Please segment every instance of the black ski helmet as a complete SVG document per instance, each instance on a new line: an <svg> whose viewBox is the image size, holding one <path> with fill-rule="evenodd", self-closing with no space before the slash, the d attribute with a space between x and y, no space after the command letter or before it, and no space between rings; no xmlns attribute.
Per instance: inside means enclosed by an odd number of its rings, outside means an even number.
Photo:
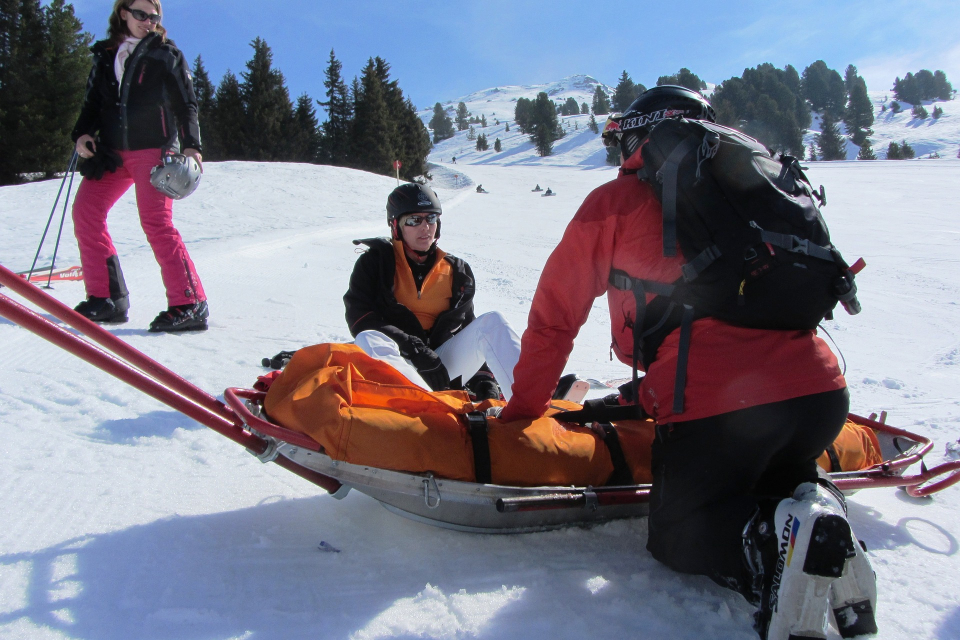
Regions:
<svg viewBox="0 0 960 640"><path fill-rule="evenodd" d="M398 226L398 219L405 215L415 213L429 213L442 214L440 202L437 195L431 188L419 183L414 182L400 185L389 195L386 206L388 223L394 240L402 239ZM440 238L440 221L438 218L437 223L436 238Z"/></svg>
<svg viewBox="0 0 960 640"><path fill-rule="evenodd" d="M649 89L640 95L619 118L619 142L624 157L629 158L639 147L644 138L658 121L669 118L678 117L715 122L716 116L714 109L700 93L682 86L664 85Z"/></svg>

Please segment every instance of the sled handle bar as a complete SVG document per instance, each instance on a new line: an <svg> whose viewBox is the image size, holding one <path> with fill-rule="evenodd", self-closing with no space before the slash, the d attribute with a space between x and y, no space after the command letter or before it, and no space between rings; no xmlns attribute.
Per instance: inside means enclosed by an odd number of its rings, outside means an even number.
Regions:
<svg viewBox="0 0 960 640"><path fill-rule="evenodd" d="M62 303L10 270L0 265L0 283L71 327L163 384L208 410L231 422L236 422L236 416L221 402L175 373L118 338L114 335Z"/></svg>
<svg viewBox="0 0 960 640"><path fill-rule="evenodd" d="M244 399L261 404L266 395L265 393L249 389L235 388L228 388L223 392L226 402L239 418L249 427L259 433L311 451L322 451L321 447L317 442L305 435L269 422L253 414L244 403Z"/></svg>
<svg viewBox="0 0 960 640"><path fill-rule="evenodd" d="M86 341L47 319L0 293L0 316L28 330L146 394L243 446L255 455L262 455L270 445L266 440L242 428L243 423L230 409L223 405L223 411L215 412L182 393L182 389L174 389L155 379L130 364ZM342 485L339 481L306 468L281 455L272 460L278 465L331 492L335 492ZM153 362L145 355L134 350L142 360ZM190 383L177 376L182 382L181 386L194 387ZM193 387L197 391L193 395L204 395L201 389ZM225 410L230 418L222 415ZM155 367L163 367L154 362Z"/></svg>

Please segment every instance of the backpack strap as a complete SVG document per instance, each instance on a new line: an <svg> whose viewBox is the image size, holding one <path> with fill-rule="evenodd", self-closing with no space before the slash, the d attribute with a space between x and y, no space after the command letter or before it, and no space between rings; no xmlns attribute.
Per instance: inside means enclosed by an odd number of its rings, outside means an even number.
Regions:
<svg viewBox="0 0 960 640"><path fill-rule="evenodd" d="M809 241L790 234L784 234L768 231L761 228L755 221L751 221L750 226L759 231L761 241L794 253L799 253L830 262L835 262L834 252L829 248L823 247Z"/></svg>
<svg viewBox="0 0 960 640"><path fill-rule="evenodd" d="M680 414L684 412L684 392L686 383L688 359L694 316L694 307L684 304L681 325L678 350L678 356L675 380L673 413Z"/></svg>
<svg viewBox="0 0 960 640"><path fill-rule="evenodd" d="M677 187L679 164L691 152L699 148L701 141L696 137L691 135L678 144L662 164L657 176L662 182L663 246L663 255L667 257L676 256L677 236L676 220L677 216L677 200L678 192Z"/></svg>

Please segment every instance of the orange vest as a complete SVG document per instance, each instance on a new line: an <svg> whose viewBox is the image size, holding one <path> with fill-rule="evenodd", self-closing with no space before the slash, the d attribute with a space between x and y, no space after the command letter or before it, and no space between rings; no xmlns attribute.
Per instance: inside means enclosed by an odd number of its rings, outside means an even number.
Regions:
<svg viewBox="0 0 960 640"><path fill-rule="evenodd" d="M438 316L449 309L452 296L453 273L452 266L444 258L445 254L441 249L436 249L436 262L424 280L420 290L418 291L411 268L407 261L402 242L393 240L396 266L394 284L394 294L397 301L411 311L417 318L425 331L429 331L433 326Z"/></svg>

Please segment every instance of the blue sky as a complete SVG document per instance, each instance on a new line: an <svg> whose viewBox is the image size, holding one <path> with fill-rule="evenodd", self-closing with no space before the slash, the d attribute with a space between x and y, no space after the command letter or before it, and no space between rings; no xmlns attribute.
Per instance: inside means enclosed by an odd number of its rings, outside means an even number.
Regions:
<svg viewBox="0 0 960 640"><path fill-rule="evenodd" d="M164 20L170 34L191 61L200 53L215 84L228 68L239 75L253 52L248 43L258 36L266 40L274 53L274 64L284 73L293 100L304 91L314 98L324 98L323 73L331 48L335 49L348 83L372 55L386 58L406 95L421 109L479 90L500 85L544 83L581 72L613 86L624 69L636 81L652 86L658 77L687 66L707 82L720 82L760 63L793 64L799 71L819 58L842 74L847 64L855 63L871 90L889 90L895 77L924 68L944 70L955 87L960 89L960 3L955 0L845 0L798 2L776 0L725 2L690 0L670 5L645 2L490 0L479 2L445 1L303 0L163 0ZM111 0L74 0L73 4L86 29L99 38L104 36Z"/></svg>

